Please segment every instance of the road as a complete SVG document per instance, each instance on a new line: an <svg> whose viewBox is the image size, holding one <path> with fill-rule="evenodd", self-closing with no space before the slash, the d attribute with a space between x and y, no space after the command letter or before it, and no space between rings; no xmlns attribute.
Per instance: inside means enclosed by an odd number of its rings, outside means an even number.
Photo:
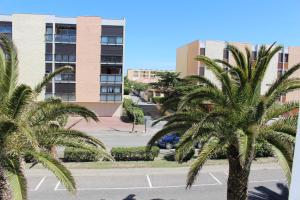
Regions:
<svg viewBox="0 0 300 200"><path fill-rule="evenodd" d="M82 200L86 199L91 200L180 200L221 200L226 199L226 186L227 172L220 167L216 170L212 169L204 170L200 173L197 180L191 189L185 189L185 181L187 170L186 168L163 169L119 169L97 170L72 170L77 183L78 190L76 195L69 194L63 186L51 175L44 170L32 170L26 172L29 180L29 196L31 200ZM249 200L279 200L283 200L287 199L288 193L287 188L285 184L284 177L280 169L275 168L273 169L256 169L251 172L249 186L250 190L249 195Z"/></svg>

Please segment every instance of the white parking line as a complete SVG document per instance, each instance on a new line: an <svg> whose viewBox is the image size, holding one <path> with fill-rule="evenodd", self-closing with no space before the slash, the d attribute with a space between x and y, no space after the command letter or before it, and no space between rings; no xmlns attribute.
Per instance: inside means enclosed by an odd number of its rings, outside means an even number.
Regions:
<svg viewBox="0 0 300 200"><path fill-rule="evenodd" d="M219 185L222 185L222 183L218 178L217 180L216 176L214 176L210 171L209 174Z"/></svg>
<svg viewBox="0 0 300 200"><path fill-rule="evenodd" d="M172 188L184 188L187 186L185 185L176 185L172 186L152 186L151 188L147 186L148 187L122 187L104 188L78 188L77 191L87 191L92 190L90 191L97 190L127 190L144 189L155 189ZM198 184L191 186L194 187L213 186L220 185L217 183L212 183L210 184ZM58 189L55 191L66 191L66 189L64 188L62 189Z"/></svg>
<svg viewBox="0 0 300 200"><path fill-rule="evenodd" d="M60 181L58 181L54 189L54 191L60 190L58 188L60 184Z"/></svg>
<svg viewBox="0 0 300 200"><path fill-rule="evenodd" d="M152 188L152 184L149 176L148 174L146 175L148 183L150 188Z"/></svg>
<svg viewBox="0 0 300 200"><path fill-rule="evenodd" d="M33 191L37 191L46 178L46 176L44 176L36 186Z"/></svg>
<svg viewBox="0 0 300 200"><path fill-rule="evenodd" d="M285 180L280 180L276 179L278 180L275 179L273 180L257 180L249 181L249 183L258 183L271 182L278 182L283 181Z"/></svg>

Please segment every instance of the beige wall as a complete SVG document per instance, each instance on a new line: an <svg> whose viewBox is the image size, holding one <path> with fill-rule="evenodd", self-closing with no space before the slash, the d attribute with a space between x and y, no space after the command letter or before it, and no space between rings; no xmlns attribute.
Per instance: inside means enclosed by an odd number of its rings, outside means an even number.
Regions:
<svg viewBox="0 0 300 200"><path fill-rule="evenodd" d="M197 75L198 73L198 67L200 64L199 62L194 59L200 54L200 45L199 41L194 41L188 45L188 55L187 53L188 59L187 65L188 65L187 71L187 75Z"/></svg>
<svg viewBox="0 0 300 200"><path fill-rule="evenodd" d="M18 51L19 65L19 82L27 84L33 87L43 79L45 72L45 29L46 25L45 22L46 16L42 15L18 14L14 14L12 17L13 41L16 46ZM42 100L44 99L44 91L37 99Z"/></svg>
<svg viewBox="0 0 300 200"><path fill-rule="evenodd" d="M289 47L288 49L289 57L288 64L288 68L290 68L295 65L299 63L300 63L300 47ZM300 92L299 90L297 91L291 92L287 94L286 99L288 101L298 101L299 103L300 97ZM295 77L300 78L300 70L298 70L294 73L293 77Z"/></svg>
<svg viewBox="0 0 300 200"><path fill-rule="evenodd" d="M138 82L143 83L153 83L158 81L158 78L156 77L152 77L151 74L156 74L154 73L158 72L160 71L148 70L135 69L137 70L132 69L128 69L127 72L127 76L129 80ZM135 72L138 72L138 77L134 76ZM146 77L143 76L144 72L145 72Z"/></svg>
<svg viewBox="0 0 300 200"><path fill-rule="evenodd" d="M76 102L100 102L100 59L101 47L100 43L101 29L101 18L97 17L77 17L76 54Z"/></svg>
<svg viewBox="0 0 300 200"><path fill-rule="evenodd" d="M110 116L116 117L120 117L122 114L122 103L109 103L91 102L76 102L76 104L87 107L89 109L96 113L97 116L106 117L112 117Z"/></svg>
<svg viewBox="0 0 300 200"><path fill-rule="evenodd" d="M178 72L180 73L180 77L182 78L186 76L187 76L188 58L188 45L186 45L182 47L176 49L176 72Z"/></svg>

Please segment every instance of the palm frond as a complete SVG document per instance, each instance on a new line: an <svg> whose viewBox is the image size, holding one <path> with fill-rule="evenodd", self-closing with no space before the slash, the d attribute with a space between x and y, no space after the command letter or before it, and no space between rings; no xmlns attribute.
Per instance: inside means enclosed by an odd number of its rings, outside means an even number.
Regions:
<svg viewBox="0 0 300 200"><path fill-rule="evenodd" d="M76 190L76 186L75 181L70 171L57 160L51 157L49 154L41 152L40 153L36 152L30 152L30 153L34 158L36 160L41 163L44 167L53 172L53 173L57 178L65 187L67 190L74 193Z"/></svg>
<svg viewBox="0 0 300 200"><path fill-rule="evenodd" d="M6 171L10 187L12 189L13 195L14 200L27 200L27 182L24 174L21 169L20 163L16 160L11 159L6 163L9 163L7 167L6 166L7 171Z"/></svg>
<svg viewBox="0 0 300 200"><path fill-rule="evenodd" d="M220 144L220 140L216 137L213 136L205 143L203 147L199 153L197 160L193 162L189 170L187 180L187 187L191 187L196 179L197 176L200 170L207 160L212 153L218 148Z"/></svg>
<svg viewBox="0 0 300 200"><path fill-rule="evenodd" d="M48 74L49 75L46 75L42 81L43 82L38 83L35 87L34 89L35 93L39 94L55 76L63 72L67 71L71 71L74 69L70 66L63 66L65 67L61 67L57 69L53 72Z"/></svg>

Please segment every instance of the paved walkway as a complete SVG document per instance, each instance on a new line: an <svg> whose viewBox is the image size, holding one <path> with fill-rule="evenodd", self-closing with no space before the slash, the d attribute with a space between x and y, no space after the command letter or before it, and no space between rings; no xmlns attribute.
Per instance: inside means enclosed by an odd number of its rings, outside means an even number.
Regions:
<svg viewBox="0 0 300 200"><path fill-rule="evenodd" d="M99 121L98 122L90 121L86 122L83 118L79 117L70 117L66 127L68 127L72 126L72 130L73 129L84 131L110 131L110 130L114 131L127 132L131 132L132 130L132 123L126 123L122 121L119 117L99 117ZM145 128L144 129L144 125L135 125L135 126L134 130L138 132L143 132Z"/></svg>

